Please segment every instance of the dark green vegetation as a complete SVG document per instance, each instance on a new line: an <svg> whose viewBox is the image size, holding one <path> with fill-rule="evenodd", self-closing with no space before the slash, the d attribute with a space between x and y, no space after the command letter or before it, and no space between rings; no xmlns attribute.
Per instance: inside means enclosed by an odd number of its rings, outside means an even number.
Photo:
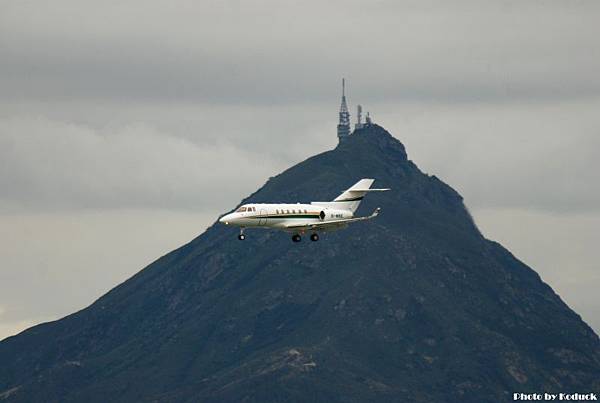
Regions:
<svg viewBox="0 0 600 403"><path fill-rule="evenodd" d="M435 177L423 174L407 157L403 145L377 125L358 131L334 150L312 157L275 177L243 202L328 201L362 177L377 178L377 187L391 187L393 191L368 195L358 211L363 215L382 206L381 216L338 232L324 234L319 242L292 243L287 233L249 229L246 241L238 242L236 230L217 224L186 245L163 257L80 312L51 323L40 325L0 342L0 402L378 402L511 401L513 392L598 392L600 387L600 345L598 337L535 273L498 244L482 237L455 191Z"/></svg>

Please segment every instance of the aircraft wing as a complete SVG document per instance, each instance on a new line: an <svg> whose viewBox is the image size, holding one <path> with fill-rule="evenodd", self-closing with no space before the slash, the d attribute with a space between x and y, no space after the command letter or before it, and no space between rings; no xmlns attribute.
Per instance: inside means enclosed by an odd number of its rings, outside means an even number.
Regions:
<svg viewBox="0 0 600 403"><path fill-rule="evenodd" d="M376 217L379 213L381 209L377 207L372 214L368 216L345 219L333 220L315 223L310 224L306 225L292 225L286 226L286 230L298 230L302 229L309 230L332 230L341 228L347 226L347 224L358 221L368 220Z"/></svg>

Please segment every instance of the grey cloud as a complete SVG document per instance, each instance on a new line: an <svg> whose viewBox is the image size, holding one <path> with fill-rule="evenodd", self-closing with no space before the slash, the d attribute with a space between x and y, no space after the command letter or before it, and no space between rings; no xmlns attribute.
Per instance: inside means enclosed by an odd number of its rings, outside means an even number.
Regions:
<svg viewBox="0 0 600 403"><path fill-rule="evenodd" d="M168 105L116 105L91 108L66 104L45 110L47 118L32 118L45 107L25 104L13 109L5 108L9 115L28 109L29 114L16 118L0 118L1 200L30 208L154 207L196 210L230 205L258 187L269 177L306 158L335 146L335 114L337 103L325 105L287 107L191 106L174 108ZM410 156L424 171L438 176L459 190L469 207L512 207L560 212L597 211L600 205L600 187L597 183L600 119L598 113L600 100L592 102L499 105L365 104L377 120L406 144ZM352 105L363 100L352 95Z"/></svg>
<svg viewBox="0 0 600 403"><path fill-rule="evenodd" d="M596 211L600 208L600 186L597 180L600 163L596 155L600 149L600 118L597 112L600 107L600 99L591 102L538 104L490 105L469 106L399 105L392 109L381 105L379 117L386 122L386 126L404 142L412 159L425 171L438 176L459 190L468 206L475 208L487 207L536 209L564 213Z"/></svg>
<svg viewBox="0 0 600 403"><path fill-rule="evenodd" d="M353 89L369 102L416 101L443 102L505 102L516 99L535 101L560 98L577 99L600 95L600 80L596 72L600 68L598 32L595 16L600 8L595 2L527 4L521 7L512 2L404 3L384 2L367 7L362 3L292 3L260 2L253 5L180 2L171 7L116 5L90 9L78 2L64 2L47 9L43 5L36 13L14 4L5 15L0 46L6 60L0 67L4 97L25 99L48 98L68 99L79 98L265 105L323 102L337 95L339 75L344 74L352 78Z"/></svg>
<svg viewBox="0 0 600 403"><path fill-rule="evenodd" d="M107 136L84 126L40 118L0 119L0 189L0 200L7 206L18 205L22 208L52 209L59 208L139 207L201 209L221 206L226 211L232 201L251 191L278 169L277 164L261 156L224 142L211 145L194 144L181 138L165 135L143 125L133 125L124 127Z"/></svg>

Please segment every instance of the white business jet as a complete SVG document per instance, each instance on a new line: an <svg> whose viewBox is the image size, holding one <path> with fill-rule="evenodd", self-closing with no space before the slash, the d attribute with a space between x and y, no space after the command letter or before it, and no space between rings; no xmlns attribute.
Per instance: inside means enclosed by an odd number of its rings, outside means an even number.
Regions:
<svg viewBox="0 0 600 403"><path fill-rule="evenodd" d="M317 231L331 231L347 227L349 223L371 219L378 215L380 208L376 209L370 216L354 217L354 213L367 192L386 191L390 189L369 189L375 179L361 179L354 185L330 202L312 202L308 204L260 204L256 203L242 205L235 211L220 218L219 222L240 227L239 240L245 240L244 229L256 227L280 229L292 233L292 240L297 243L306 232L312 232L310 239L316 242L319 238Z"/></svg>

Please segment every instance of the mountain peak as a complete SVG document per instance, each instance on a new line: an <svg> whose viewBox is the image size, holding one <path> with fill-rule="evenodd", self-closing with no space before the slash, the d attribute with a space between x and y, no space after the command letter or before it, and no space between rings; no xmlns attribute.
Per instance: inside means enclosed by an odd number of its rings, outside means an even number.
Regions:
<svg viewBox="0 0 600 403"><path fill-rule="evenodd" d="M271 402L280 401L368 402L391 401L510 401L513 392L575 392L599 390L600 342L592 330L534 272L497 243L483 239L457 192L435 177L424 174L408 159L403 145L380 126L374 125L356 131L335 148L310 158L271 178L265 185L242 202L328 201L362 177L376 178L376 184L393 190L366 196L357 214L383 208L378 218L323 235L318 242L292 243L286 233L247 229L245 242L238 241L234 230L218 223L189 243L156 261L84 310L55 322L40 325L0 342L0 401L18 402L137 401Z"/></svg>
<svg viewBox="0 0 600 403"><path fill-rule="evenodd" d="M405 148L403 144L382 127L376 124L369 124L357 129L342 142L337 145L336 150L340 151L357 152L361 153L366 152L371 152L375 149L388 153L397 153L397 158L406 160L407 156Z"/></svg>

